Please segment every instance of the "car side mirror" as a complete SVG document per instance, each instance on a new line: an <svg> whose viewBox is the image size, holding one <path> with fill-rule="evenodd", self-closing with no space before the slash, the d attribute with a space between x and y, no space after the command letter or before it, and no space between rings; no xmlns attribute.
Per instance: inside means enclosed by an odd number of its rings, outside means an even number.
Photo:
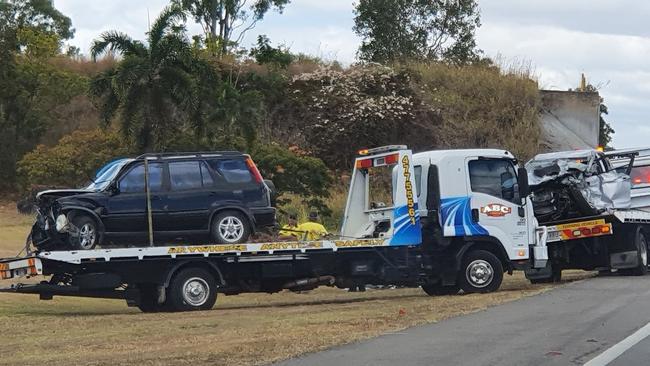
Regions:
<svg viewBox="0 0 650 366"><path fill-rule="evenodd" d="M517 178L518 184L519 196L523 199L525 199L530 194L530 190L528 178L528 174L526 169L522 167L520 167L517 172L518 176Z"/></svg>

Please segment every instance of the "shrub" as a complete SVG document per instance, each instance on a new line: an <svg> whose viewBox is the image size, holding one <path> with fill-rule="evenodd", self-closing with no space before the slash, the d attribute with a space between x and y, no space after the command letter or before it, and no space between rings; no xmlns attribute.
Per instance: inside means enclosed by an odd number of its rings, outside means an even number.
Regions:
<svg viewBox="0 0 650 366"><path fill-rule="evenodd" d="M295 147L287 149L276 144L258 146L253 152L253 157L263 176L273 181L276 187L278 198L278 204L281 210L290 202L287 196L294 195L300 197L302 204L317 209L326 217L330 212L324 200L329 196L329 190L332 184L332 179L328 170L322 160L308 156L303 152Z"/></svg>
<svg viewBox="0 0 650 366"><path fill-rule="evenodd" d="M18 172L20 181L24 188L37 185L74 187L83 184L94 177L96 170L108 162L122 156L128 155L129 151L124 145L123 140L117 132L110 130L95 129L88 131L76 131L69 135L62 138L57 145L50 147L39 145L31 152L27 153L18 163Z"/></svg>
<svg viewBox="0 0 650 366"><path fill-rule="evenodd" d="M349 168L356 151L360 148L403 143L408 143L412 145L433 144L435 137L433 130L436 123L435 115L424 109L418 95L411 88L410 75L406 72L383 66L370 65L353 67L346 70L325 66L314 72L295 76L292 85L292 96L297 110L303 107L302 128L297 128L304 136L311 149L331 167L339 168Z"/></svg>

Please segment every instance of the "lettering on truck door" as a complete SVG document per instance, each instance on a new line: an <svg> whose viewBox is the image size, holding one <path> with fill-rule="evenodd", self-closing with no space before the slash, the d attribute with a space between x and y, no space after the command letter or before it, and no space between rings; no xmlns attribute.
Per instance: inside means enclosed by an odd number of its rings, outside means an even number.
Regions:
<svg viewBox="0 0 650 366"><path fill-rule="evenodd" d="M508 159L494 159L481 158L477 159L469 159L467 163L469 175L470 205L472 212L472 219L479 225L487 231L487 235L497 238L504 246L511 259L523 259L528 258L528 247L529 241L526 217L520 217L519 212L521 201L518 192L516 170L512 161Z"/></svg>

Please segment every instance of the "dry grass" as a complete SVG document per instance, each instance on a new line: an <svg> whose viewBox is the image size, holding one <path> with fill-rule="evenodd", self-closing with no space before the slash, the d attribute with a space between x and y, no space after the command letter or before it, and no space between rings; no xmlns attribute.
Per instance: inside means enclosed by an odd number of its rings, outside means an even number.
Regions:
<svg viewBox="0 0 650 366"><path fill-rule="evenodd" d="M259 365L406 328L480 310L548 290L552 285L531 285L519 274L506 279L502 290L493 294L428 297L418 289L370 290L364 293L351 293L331 288L324 288L302 294L286 292L272 295L250 294L220 298L214 311L194 313L143 314L132 308L127 308L123 301L56 297L51 302L39 301L36 296L0 294L0 322L4 336L0 345L0 365L66 365L77 364L100 365ZM0 253L14 254L19 250L31 219L12 213L11 204L3 204L0 208ZM566 277L573 279L586 277L578 271Z"/></svg>

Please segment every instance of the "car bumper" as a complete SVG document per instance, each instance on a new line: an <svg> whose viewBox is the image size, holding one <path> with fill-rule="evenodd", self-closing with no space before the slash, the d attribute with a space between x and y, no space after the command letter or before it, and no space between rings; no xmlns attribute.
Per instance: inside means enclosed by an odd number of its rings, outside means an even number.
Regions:
<svg viewBox="0 0 650 366"><path fill-rule="evenodd" d="M262 208L252 208L251 211L253 215L255 222L256 227L267 227L276 225L276 208L271 208L266 207Z"/></svg>

